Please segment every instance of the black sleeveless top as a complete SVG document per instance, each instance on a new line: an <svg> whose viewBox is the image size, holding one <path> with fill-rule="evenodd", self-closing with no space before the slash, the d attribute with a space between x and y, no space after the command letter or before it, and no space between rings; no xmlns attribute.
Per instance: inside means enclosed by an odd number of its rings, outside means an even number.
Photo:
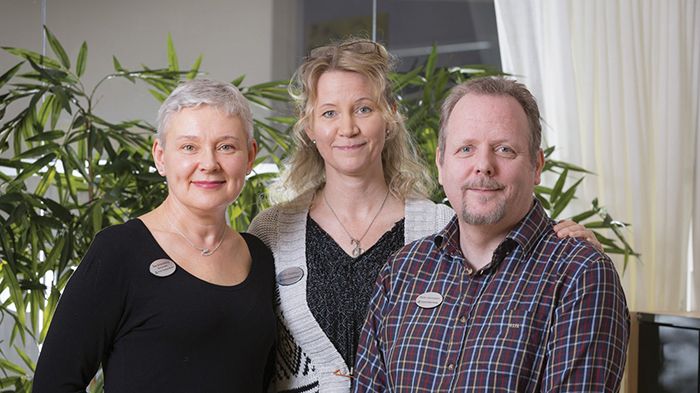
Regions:
<svg viewBox="0 0 700 393"><path fill-rule="evenodd" d="M354 365L359 336L366 317L368 304L373 293L378 272L387 261L388 257L404 245L404 219L400 220L373 245L357 258L350 257L309 215L307 219L306 234L306 252L308 273L307 288L307 301L313 316L350 368Z"/></svg>

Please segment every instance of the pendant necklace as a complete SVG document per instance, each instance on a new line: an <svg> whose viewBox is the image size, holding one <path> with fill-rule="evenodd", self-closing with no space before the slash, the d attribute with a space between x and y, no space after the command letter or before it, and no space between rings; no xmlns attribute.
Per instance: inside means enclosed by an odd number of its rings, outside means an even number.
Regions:
<svg viewBox="0 0 700 393"><path fill-rule="evenodd" d="M189 245L200 252L202 256L210 256L219 249L223 242L225 238L225 231L227 226L224 225L220 234L219 235L221 238L217 245L212 249L206 248L202 248L198 247L189 240L184 234L184 233L179 230L177 226L174 225L170 219L170 218L166 213L166 218L169 223L181 237L185 239Z"/></svg>
<svg viewBox="0 0 700 393"><path fill-rule="evenodd" d="M352 257L355 258L359 257L365 250L361 247L360 243L364 238L367 234L380 213L381 213L390 193L388 189L386 194L377 212L362 235L358 238L354 238L346 228L328 201L325 192L323 194L323 198L325 203L341 227L350 238L350 242L353 247L352 253Z"/></svg>

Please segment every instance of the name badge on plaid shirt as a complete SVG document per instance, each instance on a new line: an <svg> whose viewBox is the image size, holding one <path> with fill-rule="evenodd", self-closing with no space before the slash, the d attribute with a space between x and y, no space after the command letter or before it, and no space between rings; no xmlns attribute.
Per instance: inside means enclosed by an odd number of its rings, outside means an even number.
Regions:
<svg viewBox="0 0 700 393"><path fill-rule="evenodd" d="M426 292L416 297L416 304L420 307L426 309L431 309L436 307L442 303L443 299L442 295L436 292Z"/></svg>

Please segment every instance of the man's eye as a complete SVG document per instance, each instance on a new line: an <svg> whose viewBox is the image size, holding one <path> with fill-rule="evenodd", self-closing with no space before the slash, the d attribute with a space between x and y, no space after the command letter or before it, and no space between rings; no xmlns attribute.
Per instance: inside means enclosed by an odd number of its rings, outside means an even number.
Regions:
<svg viewBox="0 0 700 393"><path fill-rule="evenodd" d="M496 148L496 152L499 154L507 156L513 156L516 154L515 150L508 146L499 146Z"/></svg>
<svg viewBox="0 0 700 393"><path fill-rule="evenodd" d="M184 145L180 148L185 151L190 152L195 150L195 146L193 145L191 145L187 144L189 145Z"/></svg>
<svg viewBox="0 0 700 393"><path fill-rule="evenodd" d="M467 154L473 151L473 150L472 146L463 146L458 149L458 153L463 154Z"/></svg>
<svg viewBox="0 0 700 393"><path fill-rule="evenodd" d="M225 145L221 145L217 148L221 151L225 151L226 152L231 151L235 151L236 150L234 145L228 144L223 144Z"/></svg>

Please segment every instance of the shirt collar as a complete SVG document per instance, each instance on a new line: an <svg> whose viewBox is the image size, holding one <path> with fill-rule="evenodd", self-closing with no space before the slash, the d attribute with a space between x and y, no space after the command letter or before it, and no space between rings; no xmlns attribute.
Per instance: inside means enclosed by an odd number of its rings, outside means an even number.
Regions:
<svg viewBox="0 0 700 393"><path fill-rule="evenodd" d="M549 230L552 226L552 222L539 201L533 197L534 201L530 210L526 215L507 235L507 239L513 239L524 251L527 255L530 250L534 246L545 231Z"/></svg>
<svg viewBox="0 0 700 393"><path fill-rule="evenodd" d="M495 253L507 253L515 246L514 242L522 248L526 255L541 236L543 232L552 226L551 220L546 213L541 204L536 198L533 198L533 204L530 210L526 215L508 234L502 243L497 248ZM460 244L459 229L457 214L456 214L445 227L433 237L433 242L437 248L445 248L447 252L453 255L462 255ZM503 258L499 256L499 260Z"/></svg>

